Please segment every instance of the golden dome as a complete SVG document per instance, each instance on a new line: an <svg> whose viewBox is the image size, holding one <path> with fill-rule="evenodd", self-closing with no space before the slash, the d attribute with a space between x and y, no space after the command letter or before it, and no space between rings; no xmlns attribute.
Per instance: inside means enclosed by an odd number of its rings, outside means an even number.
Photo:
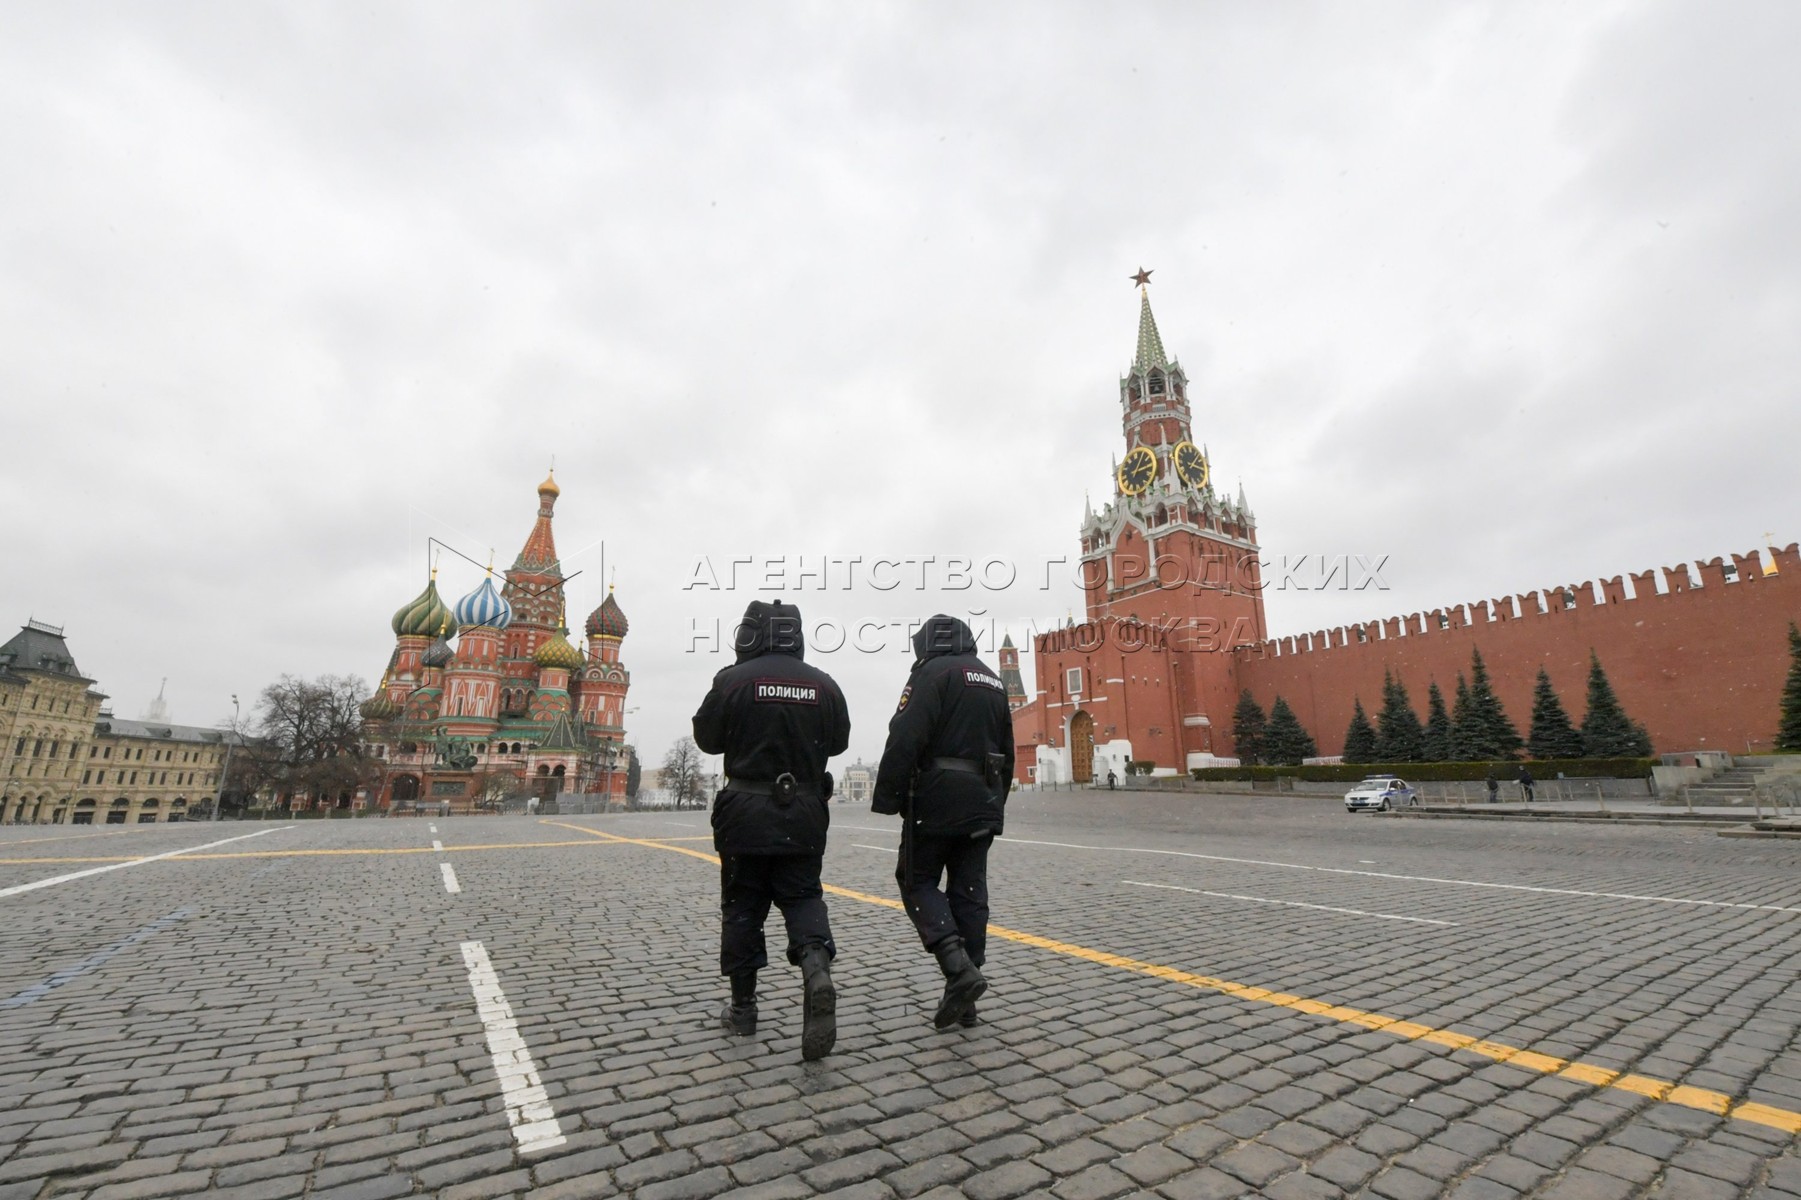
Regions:
<svg viewBox="0 0 1801 1200"><path fill-rule="evenodd" d="M554 467L546 478L538 487L537 492L542 495L560 496L560 489L554 479Z"/></svg>

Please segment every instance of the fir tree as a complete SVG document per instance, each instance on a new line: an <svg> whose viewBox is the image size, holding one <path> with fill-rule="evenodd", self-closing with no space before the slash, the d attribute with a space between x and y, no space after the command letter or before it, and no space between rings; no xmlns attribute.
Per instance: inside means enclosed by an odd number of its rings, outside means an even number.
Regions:
<svg viewBox="0 0 1801 1200"><path fill-rule="evenodd" d="M1801 751L1801 630L1792 620L1789 629L1791 664L1782 698L1776 748L1782 750Z"/></svg>
<svg viewBox="0 0 1801 1200"><path fill-rule="evenodd" d="M1429 713L1422 741L1422 761L1435 763L1454 761L1456 757L1453 751L1452 725L1441 690L1434 680L1429 686Z"/></svg>
<svg viewBox="0 0 1801 1200"><path fill-rule="evenodd" d="M1479 761L1482 756L1477 748L1481 740L1479 732L1475 727L1471 694L1469 686L1463 674L1459 671L1450 720L1450 744L1452 761Z"/></svg>
<svg viewBox="0 0 1801 1200"><path fill-rule="evenodd" d="M1354 712L1346 732L1342 757L1344 764L1360 765L1383 760L1377 757L1378 741L1376 731L1362 707L1359 699L1354 699Z"/></svg>
<svg viewBox="0 0 1801 1200"><path fill-rule="evenodd" d="M1267 723L1264 712L1255 700L1249 689L1244 689L1234 711L1233 726L1233 742L1242 765L1247 766L1257 765L1264 760L1265 752L1264 747Z"/></svg>
<svg viewBox="0 0 1801 1200"><path fill-rule="evenodd" d="M1318 754L1316 744L1283 698L1278 695L1273 702L1264 736L1263 751L1265 761L1273 765L1300 765L1304 759Z"/></svg>
<svg viewBox="0 0 1801 1200"><path fill-rule="evenodd" d="M1622 709L1596 654L1591 649L1591 669L1589 677L1587 699L1588 708L1580 730L1586 757L1603 758L1645 757L1651 753L1650 737L1644 727L1632 721Z"/></svg>
<svg viewBox="0 0 1801 1200"><path fill-rule="evenodd" d="M1471 678L1469 686L1473 758L1479 761L1506 761L1516 758L1523 746L1523 742L1493 691L1484 663L1478 650L1473 650Z"/></svg>
<svg viewBox="0 0 1801 1200"><path fill-rule="evenodd" d="M1553 687L1547 671L1541 666L1535 687L1528 750L1530 758L1543 760L1579 758L1583 756L1582 738L1570 720Z"/></svg>
<svg viewBox="0 0 1801 1200"><path fill-rule="evenodd" d="M1385 763L1409 763L1422 761L1424 732L1403 684L1386 669L1383 687L1383 707L1378 718L1380 733L1376 749L1377 761Z"/></svg>

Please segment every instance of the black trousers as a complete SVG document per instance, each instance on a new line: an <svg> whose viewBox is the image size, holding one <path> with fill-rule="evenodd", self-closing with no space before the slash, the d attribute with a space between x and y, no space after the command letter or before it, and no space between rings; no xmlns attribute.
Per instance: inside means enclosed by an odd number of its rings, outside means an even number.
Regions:
<svg viewBox="0 0 1801 1200"><path fill-rule="evenodd" d="M720 972L728 977L768 966L763 927L772 903L780 909L788 931L787 961L797 965L802 950L809 945L823 945L830 956L835 954L821 883L822 855L801 856L736 855L721 853L721 905L722 920Z"/></svg>
<svg viewBox="0 0 1801 1200"><path fill-rule="evenodd" d="M989 910L986 863L992 837L935 837L906 831L903 839L896 877L905 910L913 922L926 949L932 952L947 936L960 936L972 961L979 966L985 961L985 947ZM940 877L946 878L944 890L940 890Z"/></svg>

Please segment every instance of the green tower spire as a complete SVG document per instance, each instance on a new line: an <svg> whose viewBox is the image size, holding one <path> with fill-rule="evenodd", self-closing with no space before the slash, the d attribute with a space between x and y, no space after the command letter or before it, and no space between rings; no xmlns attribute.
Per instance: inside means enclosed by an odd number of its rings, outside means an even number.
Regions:
<svg viewBox="0 0 1801 1200"><path fill-rule="evenodd" d="M1148 298L1148 291L1141 288L1141 312L1135 366L1142 373L1154 367L1167 368L1168 362Z"/></svg>

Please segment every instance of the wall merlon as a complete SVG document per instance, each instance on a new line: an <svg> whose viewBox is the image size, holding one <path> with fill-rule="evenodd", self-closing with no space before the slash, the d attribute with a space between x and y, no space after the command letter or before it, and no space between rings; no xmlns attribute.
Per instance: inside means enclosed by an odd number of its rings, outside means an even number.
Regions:
<svg viewBox="0 0 1801 1200"><path fill-rule="evenodd" d="M1548 606L1538 591L1517 594L1516 599L1522 617L1541 615L1545 612Z"/></svg>
<svg viewBox="0 0 1801 1200"><path fill-rule="evenodd" d="M1763 578L1763 563L1756 549L1744 555L1735 554L1731 555L1737 573L1738 581L1743 582L1754 581Z"/></svg>
<svg viewBox="0 0 1801 1200"><path fill-rule="evenodd" d="M1691 579L1689 570L1686 564L1663 568L1665 583L1665 593L1672 594L1689 591L1691 587Z"/></svg>
<svg viewBox="0 0 1801 1200"><path fill-rule="evenodd" d="M1506 621L1514 619L1515 615L1512 596L1495 597L1487 602L1486 606L1493 621Z"/></svg>
<svg viewBox="0 0 1801 1200"><path fill-rule="evenodd" d="M1791 542L1785 548L1773 549L1774 559L1779 573L1786 573L1792 578L1801 575L1801 544Z"/></svg>
<svg viewBox="0 0 1801 1200"><path fill-rule="evenodd" d="M1697 563L1702 587L1717 587L1725 585L1725 570L1722 558L1717 556L1711 559Z"/></svg>
<svg viewBox="0 0 1801 1200"><path fill-rule="evenodd" d="M1403 637L1402 627L1403 617L1391 617L1383 620L1382 624L1386 641Z"/></svg>
<svg viewBox="0 0 1801 1200"><path fill-rule="evenodd" d="M1640 573L1634 573L1630 575L1635 598L1642 599L1659 594L1657 584L1658 568L1653 568Z"/></svg>
<svg viewBox="0 0 1801 1200"><path fill-rule="evenodd" d="M1603 594L1602 603L1607 604L1616 604L1624 602L1627 598L1626 587L1623 576L1616 576L1609 579L1601 579L1600 584Z"/></svg>

